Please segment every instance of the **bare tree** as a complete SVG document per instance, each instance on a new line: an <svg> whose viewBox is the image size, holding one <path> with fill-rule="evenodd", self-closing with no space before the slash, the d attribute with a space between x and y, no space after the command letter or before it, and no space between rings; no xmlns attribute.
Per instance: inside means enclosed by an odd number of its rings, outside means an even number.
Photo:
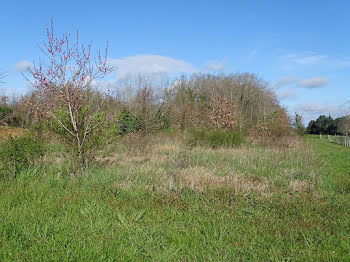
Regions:
<svg viewBox="0 0 350 262"><path fill-rule="evenodd" d="M245 73L238 73L236 74L222 74L218 75L204 74L195 74L189 77L183 76L175 80L171 86L165 90L164 98L174 121L180 123L180 126L191 127L195 122L201 125L204 123L209 123L208 119L209 115L207 113L217 103L217 99L224 100L226 105L231 104L230 106L225 106L226 110L230 108L231 113L227 112L223 115L231 115L234 110L235 120L239 122L239 127L243 126L254 126L258 123L264 123L275 117L276 113L281 110L275 95L268 87L267 83L253 74Z"/></svg>

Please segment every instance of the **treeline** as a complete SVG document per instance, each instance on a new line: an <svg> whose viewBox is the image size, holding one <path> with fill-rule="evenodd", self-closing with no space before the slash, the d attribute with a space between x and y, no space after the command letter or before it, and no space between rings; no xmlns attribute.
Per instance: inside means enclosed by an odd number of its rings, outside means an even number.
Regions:
<svg viewBox="0 0 350 262"><path fill-rule="evenodd" d="M182 130L205 128L213 129L217 128L231 130L238 129L245 132L255 133L260 132L260 136L267 136L272 132L279 134L289 128L289 119L285 111L279 104L274 93L267 87L267 83L253 74L244 73L214 75L210 74L196 74L189 76L182 76L174 80L157 80L153 78L139 75L129 77L120 81L113 86L109 86L111 93L103 109L106 118L105 121L110 128L118 126L116 133L121 134L140 131L150 132L162 129L171 128ZM44 109L41 105L41 98L34 92L11 102L3 96L0 108L0 124L27 128L39 123L46 118ZM100 104L107 98L97 89L91 88L86 91L90 100L89 105Z"/></svg>
<svg viewBox="0 0 350 262"><path fill-rule="evenodd" d="M348 116L339 117L335 119L334 119L330 116L321 115L315 120L311 120L308 125L307 130L308 133L312 134L316 134L345 135L350 133L350 117Z"/></svg>

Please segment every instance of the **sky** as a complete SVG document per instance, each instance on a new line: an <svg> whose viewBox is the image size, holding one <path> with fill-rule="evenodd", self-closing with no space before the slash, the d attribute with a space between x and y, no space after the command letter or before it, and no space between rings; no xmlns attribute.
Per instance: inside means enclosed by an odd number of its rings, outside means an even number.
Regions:
<svg viewBox="0 0 350 262"><path fill-rule="evenodd" d="M90 1L86 0L34 1L2 0L1 4L0 27L0 70L6 72L5 84L0 87L0 92L10 95L15 94L23 94L30 90L22 74L25 68L42 57L40 47L45 39L45 31L53 18L56 32L60 35L67 32L74 34L78 28L81 41L85 43L93 42L94 47L104 49L107 40L109 44L109 61L118 68L111 77L116 80L124 77L128 74L140 73L144 74L163 73L173 76L183 73L208 72L217 73L253 72L268 82L270 88L275 91L280 102L291 114L300 113L306 122L323 114L335 117L350 113L350 33L350 1L298 0L273 1L275 0L215 1L181 1L132 1Z"/></svg>

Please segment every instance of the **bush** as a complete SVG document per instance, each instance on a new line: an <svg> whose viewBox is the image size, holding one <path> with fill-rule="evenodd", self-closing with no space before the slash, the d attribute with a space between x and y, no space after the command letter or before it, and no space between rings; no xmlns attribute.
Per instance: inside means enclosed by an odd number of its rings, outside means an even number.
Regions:
<svg viewBox="0 0 350 262"><path fill-rule="evenodd" d="M13 109L8 107L0 106L0 122L2 122L6 117L12 113L13 113Z"/></svg>
<svg viewBox="0 0 350 262"><path fill-rule="evenodd" d="M132 115L131 114L127 109L123 109L119 115L118 114L117 119L115 122L115 133L117 133L117 135L122 135L130 133L135 133L141 129L142 124L142 120Z"/></svg>
<svg viewBox="0 0 350 262"><path fill-rule="evenodd" d="M35 137L31 135L27 135L27 136L19 138L11 138L1 147L0 152L0 174L5 175L12 175L15 177L22 171L28 168L33 166L44 154L44 146L42 140Z"/></svg>
<svg viewBox="0 0 350 262"><path fill-rule="evenodd" d="M24 120L18 112L12 108L11 108L7 106L0 106L0 125L6 125L16 127L24 126L23 125L25 121Z"/></svg>
<svg viewBox="0 0 350 262"><path fill-rule="evenodd" d="M155 117L155 129L160 130L166 130L170 128L170 125L169 120L166 114L159 109L156 114Z"/></svg>
<svg viewBox="0 0 350 262"><path fill-rule="evenodd" d="M238 130L230 130L216 129L210 130L200 129L190 131L190 136L188 141L191 146L203 145L204 146L209 146L213 148L224 147L236 147L240 145L245 142L245 138L242 132Z"/></svg>

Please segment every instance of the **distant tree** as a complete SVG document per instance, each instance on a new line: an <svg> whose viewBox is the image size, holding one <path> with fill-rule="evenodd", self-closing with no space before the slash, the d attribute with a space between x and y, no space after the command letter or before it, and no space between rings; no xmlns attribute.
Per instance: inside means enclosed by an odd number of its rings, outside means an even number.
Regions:
<svg viewBox="0 0 350 262"><path fill-rule="evenodd" d="M337 128L338 128L336 123L335 120L331 119L331 122L329 119L329 122L325 132L326 134L335 135L337 132Z"/></svg>
<svg viewBox="0 0 350 262"><path fill-rule="evenodd" d="M308 125L306 131L310 134L318 134L319 132L317 125L315 120L311 120Z"/></svg>
<svg viewBox="0 0 350 262"><path fill-rule="evenodd" d="M296 112L292 122L292 127L296 130L298 134L302 135L304 134L306 129L305 128L304 123L303 125L303 120L302 116L297 113Z"/></svg>
<svg viewBox="0 0 350 262"><path fill-rule="evenodd" d="M335 133L339 135L343 135L343 132L342 134L340 126L342 121L348 117L344 116L341 116L343 117L339 117L335 119L334 120L334 124L336 127L336 131Z"/></svg>
<svg viewBox="0 0 350 262"><path fill-rule="evenodd" d="M333 120L331 116L320 115L316 120L315 123L312 123L313 127L311 132L309 133L316 134L326 134L330 131L332 131L333 127L331 126L333 122ZM309 124L310 126L310 123Z"/></svg>
<svg viewBox="0 0 350 262"><path fill-rule="evenodd" d="M328 134L332 135L339 134L346 134L343 132L347 129L345 128L344 130L344 125L346 126L347 121L348 117L345 117L345 116L334 119L330 116L326 117L325 115L321 115L315 120L311 120L308 125L306 131L311 134Z"/></svg>

